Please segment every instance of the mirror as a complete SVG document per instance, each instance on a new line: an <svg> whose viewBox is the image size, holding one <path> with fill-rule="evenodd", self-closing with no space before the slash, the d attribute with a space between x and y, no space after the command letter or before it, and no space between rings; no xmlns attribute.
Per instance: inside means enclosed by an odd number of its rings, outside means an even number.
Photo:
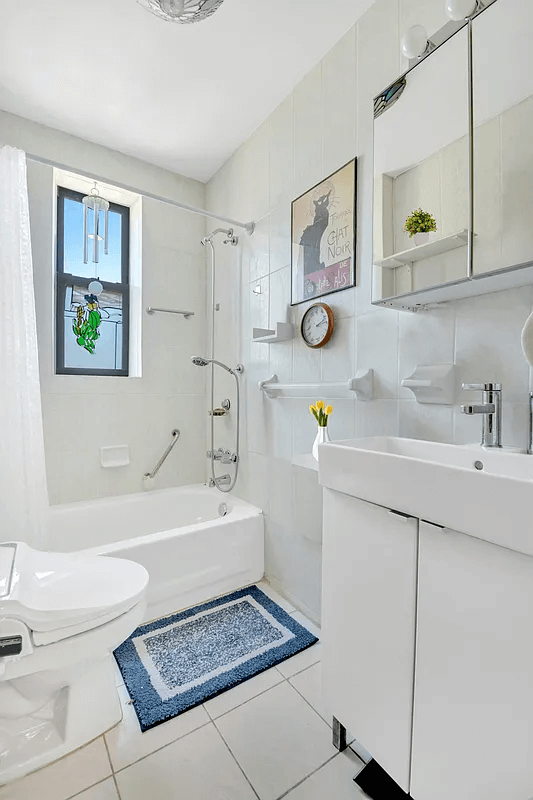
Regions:
<svg viewBox="0 0 533 800"><path fill-rule="evenodd" d="M394 96L387 105L386 93L376 98L374 130L374 267L373 302L378 302L450 282L464 280L468 275L468 235L470 215L469 164L468 28L463 27L412 69L390 91ZM426 213L422 219L416 214L410 229L436 228L415 237L406 232L406 219L419 209Z"/></svg>
<svg viewBox="0 0 533 800"><path fill-rule="evenodd" d="M533 46L533 3L529 0L498 0L473 20L474 176L474 214L473 275L533 262Z"/></svg>

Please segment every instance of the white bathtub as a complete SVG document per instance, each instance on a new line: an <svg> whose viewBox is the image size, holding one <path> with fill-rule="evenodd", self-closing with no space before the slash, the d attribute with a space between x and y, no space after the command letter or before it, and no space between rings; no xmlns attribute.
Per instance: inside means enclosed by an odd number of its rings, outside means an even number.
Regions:
<svg viewBox="0 0 533 800"><path fill-rule="evenodd" d="M261 510L237 498L202 485L198 485L57 506L50 508L50 550L67 552L77 550L129 559L140 562L150 574L146 620L154 619L232 591L260 580L264 571L264 520ZM221 516L223 502L227 508L227 515Z"/></svg>

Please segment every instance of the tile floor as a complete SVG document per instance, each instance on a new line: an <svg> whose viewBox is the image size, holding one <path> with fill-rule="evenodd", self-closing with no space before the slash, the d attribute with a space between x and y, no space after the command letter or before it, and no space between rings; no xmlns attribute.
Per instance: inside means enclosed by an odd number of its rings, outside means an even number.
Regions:
<svg viewBox="0 0 533 800"><path fill-rule="evenodd" d="M117 669L117 681L124 711L123 721L109 733L69 756L19 781L0 788L0 800L71 800L180 800L323 800L328 796L340 800L364 800L365 796L351 780L363 764L350 749L340 754L331 745L330 716L322 703L320 689L320 668L321 644L318 644L204 704L142 734L127 692ZM310 630L319 634L314 625L263 582L260 587Z"/></svg>

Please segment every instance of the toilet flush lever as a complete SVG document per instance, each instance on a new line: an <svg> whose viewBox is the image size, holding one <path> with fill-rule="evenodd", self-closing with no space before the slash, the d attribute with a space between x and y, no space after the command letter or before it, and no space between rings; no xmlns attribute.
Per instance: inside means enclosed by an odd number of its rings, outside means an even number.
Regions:
<svg viewBox="0 0 533 800"><path fill-rule="evenodd" d="M20 655L22 651L22 636L10 636L0 638L0 658L4 658L4 657Z"/></svg>

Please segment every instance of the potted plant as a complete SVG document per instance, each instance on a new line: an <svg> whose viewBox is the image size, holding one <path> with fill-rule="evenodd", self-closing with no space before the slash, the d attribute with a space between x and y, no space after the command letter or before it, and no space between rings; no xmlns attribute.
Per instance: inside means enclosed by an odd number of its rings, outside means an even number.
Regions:
<svg viewBox="0 0 533 800"><path fill-rule="evenodd" d="M326 406L322 400L318 400L316 404L309 407L309 410L316 420L318 424L318 431L313 445L312 452L314 457L318 462L318 446L320 443L329 442L330 440L328 429L328 419L333 410L331 405Z"/></svg>
<svg viewBox="0 0 533 800"><path fill-rule="evenodd" d="M436 219L429 213L420 208L413 211L411 215L405 220L404 231L408 233L411 238L414 237L416 245L425 244L429 239L429 233L437 231Z"/></svg>

